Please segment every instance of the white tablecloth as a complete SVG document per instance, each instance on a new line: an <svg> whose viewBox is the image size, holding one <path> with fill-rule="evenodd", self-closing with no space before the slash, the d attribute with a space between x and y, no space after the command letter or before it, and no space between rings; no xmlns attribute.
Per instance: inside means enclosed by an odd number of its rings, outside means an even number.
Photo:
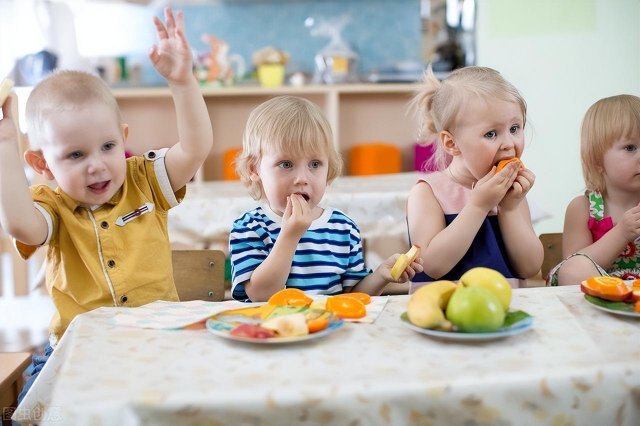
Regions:
<svg viewBox="0 0 640 426"><path fill-rule="evenodd" d="M525 310L535 317L533 329L519 335L483 343L443 342L417 333L403 326L398 316L405 310L409 296L393 296L374 324L347 324L331 336L291 345L279 346L247 344L225 340L204 330L192 331L154 330L117 326L112 317L126 308L104 308L76 317L17 413L23 417L44 412L43 424L167 425L182 424L250 425L313 424L387 424L398 425L507 424L637 425L640 418L640 320L601 312L585 302L577 287L515 289L512 307Z"/></svg>

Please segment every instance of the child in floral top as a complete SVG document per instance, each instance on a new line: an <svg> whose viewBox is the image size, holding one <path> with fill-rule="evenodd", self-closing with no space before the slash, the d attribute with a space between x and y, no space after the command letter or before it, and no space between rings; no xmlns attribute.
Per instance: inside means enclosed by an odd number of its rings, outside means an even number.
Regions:
<svg viewBox="0 0 640 426"><path fill-rule="evenodd" d="M581 150L582 164L587 190L585 194L574 199L567 208L563 236L563 255L567 258L551 271L548 279L549 285L577 284L591 276L600 275L611 275L626 279L640 279L640 97L629 95L620 95L599 100L589 108L583 121L581 135Z"/></svg>

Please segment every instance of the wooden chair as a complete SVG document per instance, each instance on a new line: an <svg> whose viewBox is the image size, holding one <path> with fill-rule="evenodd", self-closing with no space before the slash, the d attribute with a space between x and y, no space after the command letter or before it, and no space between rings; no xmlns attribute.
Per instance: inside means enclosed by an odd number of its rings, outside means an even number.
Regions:
<svg viewBox="0 0 640 426"><path fill-rule="evenodd" d="M19 352L15 353L0 353L0 413L2 416L3 424L11 424L8 420L16 406L18 396L24 386L23 373L31 359L31 354L24 352Z"/></svg>
<svg viewBox="0 0 640 426"><path fill-rule="evenodd" d="M213 301L220 301L224 300L225 292L225 253L219 250L172 250L172 260L174 280L180 301L198 300Z"/></svg>
<svg viewBox="0 0 640 426"><path fill-rule="evenodd" d="M541 277L546 280L546 279L551 269L563 260L562 251L562 233L548 233L546 234L541 234L539 237L544 249L544 257L541 269Z"/></svg>

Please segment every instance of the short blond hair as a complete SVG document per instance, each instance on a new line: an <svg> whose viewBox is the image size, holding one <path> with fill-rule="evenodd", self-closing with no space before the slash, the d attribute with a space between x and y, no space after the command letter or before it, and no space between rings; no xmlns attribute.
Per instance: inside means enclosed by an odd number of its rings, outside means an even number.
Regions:
<svg viewBox="0 0 640 426"><path fill-rule="evenodd" d="M253 170L257 169L264 153L270 151L286 152L295 155L322 153L326 154L328 158L328 171L327 182L330 183L341 174L343 162L342 157L334 145L332 131L328 121L318 106L312 102L303 98L292 96L279 96L262 103L251 112L247 121L243 137L243 150L236 160L236 171L242 182L248 189L251 196L257 200L261 200L264 195L261 183L252 181L250 177Z"/></svg>
<svg viewBox="0 0 640 426"><path fill-rule="evenodd" d="M42 132L45 122L54 114L62 111L79 110L91 103L99 103L107 106L114 111L118 124L122 124L122 117L116 100L107 84L97 76L82 71L62 70L54 73L36 85L29 96L26 106L27 133L29 140L29 149L34 150L42 149L43 141Z"/></svg>
<svg viewBox="0 0 640 426"><path fill-rule="evenodd" d="M606 194L606 188L603 173L603 159L605 154L613 145L617 141L624 138L629 139L640 139L640 97L625 94L605 98L597 101L588 109L582 122L581 131L581 158L583 174L587 190Z"/></svg>
<svg viewBox="0 0 640 426"><path fill-rule="evenodd" d="M519 106L523 116L523 127L526 122L527 105L521 93L497 71L487 67L470 66L453 71L441 83L435 76L430 66L424 74L422 86L415 95L411 103L411 107L419 121L421 142L425 144L437 143L432 161L439 171L447 167L448 159L442 144L438 143L438 136L441 131L449 131L453 134L457 124L459 113L465 103L471 96L475 96L486 101L497 99L508 102L514 102Z"/></svg>

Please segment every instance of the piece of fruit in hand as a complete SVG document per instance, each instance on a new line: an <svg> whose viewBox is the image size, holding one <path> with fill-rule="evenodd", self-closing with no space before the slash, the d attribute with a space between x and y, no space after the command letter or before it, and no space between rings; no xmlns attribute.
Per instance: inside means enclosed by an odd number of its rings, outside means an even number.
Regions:
<svg viewBox="0 0 640 426"><path fill-rule="evenodd" d="M407 253L401 254L394 264L390 272L391 276L394 280L398 280L402 274L406 269L418 256L420 252L420 247L414 244L411 248Z"/></svg>
<svg viewBox="0 0 640 426"><path fill-rule="evenodd" d="M515 162L519 163L519 168L524 168L524 165L520 159L516 157L512 158L499 161L497 165L496 166L496 173L497 173L503 169L504 167L513 162Z"/></svg>
<svg viewBox="0 0 640 426"><path fill-rule="evenodd" d="M11 79L5 78L0 84L0 105L1 107L4 103L6 99L12 90L14 85L14 83Z"/></svg>

